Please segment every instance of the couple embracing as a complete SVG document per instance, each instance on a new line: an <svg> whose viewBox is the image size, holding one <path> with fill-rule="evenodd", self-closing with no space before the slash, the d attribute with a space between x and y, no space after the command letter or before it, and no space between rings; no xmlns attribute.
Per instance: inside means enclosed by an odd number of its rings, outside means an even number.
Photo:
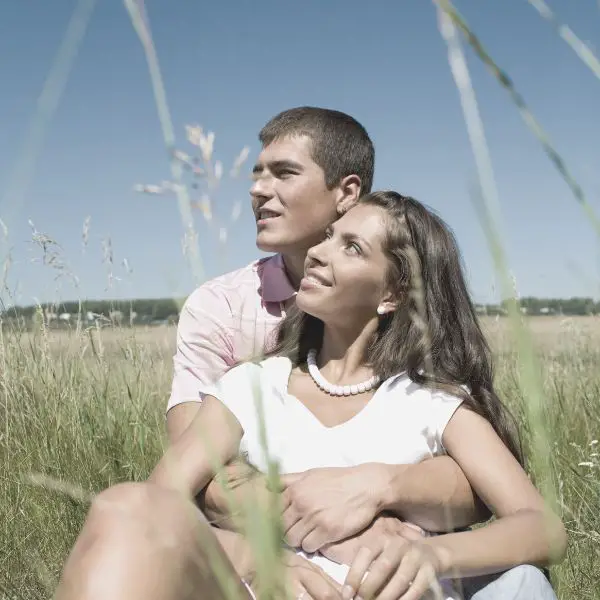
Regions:
<svg viewBox="0 0 600 600"><path fill-rule="evenodd" d="M170 446L147 482L121 484L98 494L64 569L57 599L224 599L234 592L241 598L261 597L260 556L234 515L228 515L228 496L266 501L277 494L283 526L281 559L286 587L281 598L415 600L429 597L474 600L556 598L542 569L563 557L566 545L565 529L527 477L515 423L494 389L492 359L469 296L455 239L445 223L421 202L393 191L372 191L375 149L365 129L353 118L339 111L303 106L276 115L259 133L262 149L253 170L252 203L257 221L257 247L275 254L201 285L187 300L178 324L175 370L167 417ZM280 466L281 489L267 489L265 474L272 460ZM214 478L222 466L226 490ZM481 528L469 527L495 516Z"/></svg>

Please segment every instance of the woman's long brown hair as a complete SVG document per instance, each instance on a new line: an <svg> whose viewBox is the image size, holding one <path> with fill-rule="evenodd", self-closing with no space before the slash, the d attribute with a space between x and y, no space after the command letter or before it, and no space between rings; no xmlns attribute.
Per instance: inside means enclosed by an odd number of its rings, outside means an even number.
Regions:
<svg viewBox="0 0 600 600"><path fill-rule="evenodd" d="M454 236L442 219L416 200L391 191L379 191L364 196L359 203L380 207L388 214L384 250L389 260L388 282L400 300L398 309L381 319L377 333L369 347L368 361L382 381L404 371L413 382L433 390L440 390L461 398L467 407L486 419L519 462L523 465L523 455L514 419L494 391L492 357L467 289L459 251ZM305 364L308 350L321 347L324 326L322 321L301 311L295 305L279 325L275 345L266 356L288 356L295 366Z"/></svg>

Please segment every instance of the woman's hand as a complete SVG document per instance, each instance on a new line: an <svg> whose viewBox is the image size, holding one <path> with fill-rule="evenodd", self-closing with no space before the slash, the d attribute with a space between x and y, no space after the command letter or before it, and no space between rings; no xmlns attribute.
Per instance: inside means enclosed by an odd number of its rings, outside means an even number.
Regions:
<svg viewBox="0 0 600 600"><path fill-rule="evenodd" d="M342 593L344 600L350 600L357 597L367 600L374 598L381 600L418 600L424 597L441 598L441 587L436 576L441 569L441 559L433 547L420 543L398 539L389 543L378 553L363 547L356 555L345 581Z"/></svg>
<svg viewBox="0 0 600 600"><path fill-rule="evenodd" d="M373 554L379 554L388 543L394 542L399 538L409 541L419 541L424 539L425 532L416 526L402 521L398 517L384 515L380 515L370 524L368 528L356 535L341 541L326 545L320 549L320 553L327 558L341 564L351 565L359 550L366 548L371 550Z"/></svg>

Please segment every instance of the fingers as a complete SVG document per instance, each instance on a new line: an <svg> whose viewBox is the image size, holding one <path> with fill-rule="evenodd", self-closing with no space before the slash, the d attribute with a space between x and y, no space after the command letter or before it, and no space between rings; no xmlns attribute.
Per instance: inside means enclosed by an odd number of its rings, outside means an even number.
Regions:
<svg viewBox="0 0 600 600"><path fill-rule="evenodd" d="M437 594L436 598L441 598L441 587L438 581L435 568L419 548L409 543L403 544L390 544L376 556L370 550L363 548L358 552L347 576L343 590L343 599L349 600L357 596L366 600L373 598L380 600L419 600L430 590Z"/></svg>
<svg viewBox="0 0 600 600"><path fill-rule="evenodd" d="M397 531L400 536L406 540L411 541L421 541L426 533L422 529L415 525L405 522L401 522L399 521L397 525Z"/></svg>
<svg viewBox="0 0 600 600"><path fill-rule="evenodd" d="M284 492L281 496L282 522L285 531L289 530L301 517L300 513L296 509L292 503L291 499L288 493Z"/></svg>
<svg viewBox="0 0 600 600"><path fill-rule="evenodd" d="M342 596L344 600L350 600L355 597L356 593L359 589L369 570L369 568L377 556L373 551L365 547L363 547L358 550L347 575L342 590Z"/></svg>
<svg viewBox="0 0 600 600"><path fill-rule="evenodd" d="M301 546L304 551L308 553L314 553L321 549L328 541L326 532L321 528L315 525L305 536L301 541Z"/></svg>
<svg viewBox="0 0 600 600"><path fill-rule="evenodd" d="M434 599L443 599L441 586L436 576L434 569L429 565L424 565L418 572L409 588L405 594L401 596L394 595L386 596L382 595L380 600L396 600L398 597L401 600L418 600L424 597L428 591L432 591Z"/></svg>
<svg viewBox="0 0 600 600"><path fill-rule="evenodd" d="M285 540L291 547L298 548L304 546L303 542L308 534L312 533L314 526L310 521L298 520L292 527L285 532Z"/></svg>
<svg viewBox="0 0 600 600"><path fill-rule="evenodd" d="M435 578L435 574L432 567L423 565L415 554L407 553L400 560L400 564L388 581L374 591L379 593L378 600L396 600L403 597L406 593L410 592L413 599L419 599L424 592L428 590L431 573ZM370 581L365 581L365 585L370 585Z"/></svg>
<svg viewBox="0 0 600 600"><path fill-rule="evenodd" d="M395 581L396 595L391 597L395 600L401 596L408 588L410 582L419 565L414 565L409 561L403 560L404 556L404 546L394 545L384 550L368 567L368 571L356 590L356 595L367 600L375 597L379 597L380 592L386 589L393 578Z"/></svg>
<svg viewBox="0 0 600 600"><path fill-rule="evenodd" d="M293 596L293 600L314 600L313 598L305 588L301 586L298 586L297 589L296 594Z"/></svg>
<svg viewBox="0 0 600 600"><path fill-rule="evenodd" d="M308 563L305 567L301 567L296 570L298 577L299 588L303 591L305 595L301 596L302 600L340 600L341 596L340 586L320 568L310 563Z"/></svg>

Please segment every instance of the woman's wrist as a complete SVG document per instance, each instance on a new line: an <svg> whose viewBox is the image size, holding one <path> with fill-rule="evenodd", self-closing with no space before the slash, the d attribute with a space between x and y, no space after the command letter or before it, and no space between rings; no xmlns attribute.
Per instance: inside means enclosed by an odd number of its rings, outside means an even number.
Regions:
<svg viewBox="0 0 600 600"><path fill-rule="evenodd" d="M438 577L453 577L457 573L453 573L454 567L454 563L451 550L443 541L443 535L439 536L435 536L424 539L418 543L428 546L433 553L435 560L435 566Z"/></svg>

